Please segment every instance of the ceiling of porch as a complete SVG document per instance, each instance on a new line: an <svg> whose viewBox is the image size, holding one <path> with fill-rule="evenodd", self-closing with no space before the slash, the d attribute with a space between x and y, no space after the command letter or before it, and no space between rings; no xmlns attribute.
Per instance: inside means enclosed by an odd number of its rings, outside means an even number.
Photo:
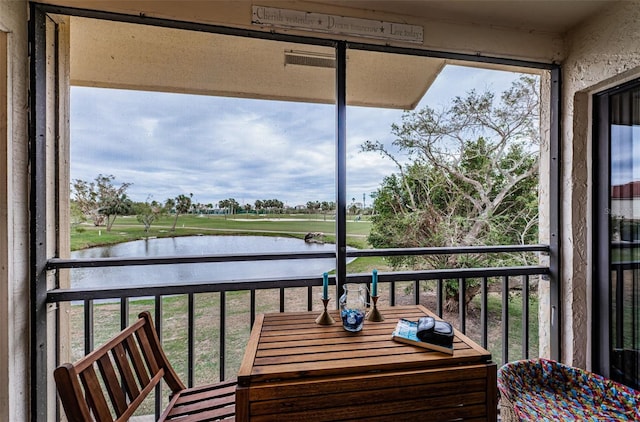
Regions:
<svg viewBox="0 0 640 422"><path fill-rule="evenodd" d="M73 17L71 21L71 83L75 85L282 100L330 103L335 101L333 50L329 48L181 30ZM321 0L292 2L265 1L269 6L301 10L306 4L309 9L340 7L344 14L363 16L377 12L379 16L408 16L474 26L494 26L527 31L545 31L561 35L610 4L614 0L582 1L492 1L482 0L434 1ZM351 105L411 109L418 103L448 61L440 59L348 50L347 59L347 102ZM232 23L241 14L238 10L241 4L245 15L249 17L251 2L218 2L166 1L156 2L131 0L127 2L99 2L104 9L124 13L145 13L150 16L169 17L181 20L193 20L191 6L202 16L220 15L223 9ZM62 0L53 3L82 6L82 1L71 2ZM86 7L95 8L96 3L86 2Z"/></svg>
<svg viewBox="0 0 640 422"><path fill-rule="evenodd" d="M74 17L71 21L71 85L144 90L263 99L325 103L335 103L335 70L334 49L327 47L207 33ZM407 109L414 109L446 62L442 59L350 50L347 55L347 103L351 105Z"/></svg>

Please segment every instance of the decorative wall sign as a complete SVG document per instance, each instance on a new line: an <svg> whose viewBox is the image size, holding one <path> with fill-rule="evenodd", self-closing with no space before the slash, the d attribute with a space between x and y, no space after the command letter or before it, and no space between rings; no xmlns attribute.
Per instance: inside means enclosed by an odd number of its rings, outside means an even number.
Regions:
<svg viewBox="0 0 640 422"><path fill-rule="evenodd" d="M335 34L348 35L416 43L423 43L423 26L397 23L316 13L274 8L254 5L252 9L252 23L256 25L269 26L284 28L297 29Z"/></svg>

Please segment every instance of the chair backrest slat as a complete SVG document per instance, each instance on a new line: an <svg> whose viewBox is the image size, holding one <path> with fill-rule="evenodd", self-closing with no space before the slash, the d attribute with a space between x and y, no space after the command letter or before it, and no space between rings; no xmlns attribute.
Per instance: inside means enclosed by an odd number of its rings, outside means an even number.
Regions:
<svg viewBox="0 0 640 422"><path fill-rule="evenodd" d="M150 344L150 341L148 337L146 332L142 328L136 331L136 335L138 339L139 344L149 367L152 376L156 374L159 370L159 366L157 361L156 356Z"/></svg>
<svg viewBox="0 0 640 422"><path fill-rule="evenodd" d="M83 393L75 367L69 362L58 367L54 372L54 376L60 398L65 407L66 414L69 421L86 421L91 419L89 405L84 398Z"/></svg>
<svg viewBox="0 0 640 422"><path fill-rule="evenodd" d="M170 389L174 392L180 391L186 388L170 364L161 346L159 338L155 330L149 312L140 314L140 317L150 321L142 327L150 344L155 360L165 369L164 379Z"/></svg>
<svg viewBox="0 0 640 422"><path fill-rule="evenodd" d="M112 420L112 416L96 373L93 366L89 366L84 371L79 374L84 386L87 401L95 417L96 421L100 422Z"/></svg>
<svg viewBox="0 0 640 422"><path fill-rule="evenodd" d="M131 368L125 349L122 344L117 344L113 350L114 359L121 376L123 385L129 397L130 401L132 401L140 394L140 390L134 374Z"/></svg>
<svg viewBox="0 0 640 422"><path fill-rule="evenodd" d="M160 372L150 379L150 383L142 390L140 395L130 404L129 408L126 413L116 420L118 422L123 421L127 421L133 414L135 409L143 402L145 398L150 392L154 390L155 386L161 382L164 374L162 369Z"/></svg>
<svg viewBox="0 0 640 422"><path fill-rule="evenodd" d="M115 371L109 354L104 354L97 362L104 381L109 397L117 415L121 415L127 410L127 404L125 394L121 387L120 381Z"/></svg>
<svg viewBox="0 0 640 422"><path fill-rule="evenodd" d="M124 344L124 346L128 353L131 361L131 364L142 386L148 385L150 378L144 359L142 357L135 338L132 336L127 338Z"/></svg>

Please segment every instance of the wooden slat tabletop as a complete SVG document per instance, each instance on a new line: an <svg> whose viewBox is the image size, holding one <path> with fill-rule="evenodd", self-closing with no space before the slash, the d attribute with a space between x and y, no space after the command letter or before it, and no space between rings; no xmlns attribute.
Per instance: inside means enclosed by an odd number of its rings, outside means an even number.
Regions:
<svg viewBox="0 0 640 422"><path fill-rule="evenodd" d="M255 383L279 380L293 380L302 378L429 368L485 363L491 360L491 354L456 330L453 356L393 341L391 335L400 317L415 320L426 315L435 316L432 312L419 305L380 309L386 319L382 322L365 322L363 330L358 333L350 333L343 329L336 310L331 313L336 321L335 325L321 326L314 323L317 313L308 312L259 315L255 322L241 367L238 374L239 386L249 386Z"/></svg>

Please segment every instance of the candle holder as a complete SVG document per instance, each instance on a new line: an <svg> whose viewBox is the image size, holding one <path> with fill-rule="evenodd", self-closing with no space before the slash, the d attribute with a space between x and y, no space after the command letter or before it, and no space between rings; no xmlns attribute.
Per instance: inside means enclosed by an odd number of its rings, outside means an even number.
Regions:
<svg viewBox="0 0 640 422"><path fill-rule="evenodd" d="M380 312L377 307L377 301L379 297L380 296L371 296L371 298L373 305L372 309L369 312L366 317L367 322L368 321L375 322L380 322L384 321L384 318Z"/></svg>
<svg viewBox="0 0 640 422"><path fill-rule="evenodd" d="M315 323L319 325L331 325L335 323L335 321L328 312L327 310L327 306L330 299L328 298L326 299L322 298L323 308L323 312L316 318Z"/></svg>

